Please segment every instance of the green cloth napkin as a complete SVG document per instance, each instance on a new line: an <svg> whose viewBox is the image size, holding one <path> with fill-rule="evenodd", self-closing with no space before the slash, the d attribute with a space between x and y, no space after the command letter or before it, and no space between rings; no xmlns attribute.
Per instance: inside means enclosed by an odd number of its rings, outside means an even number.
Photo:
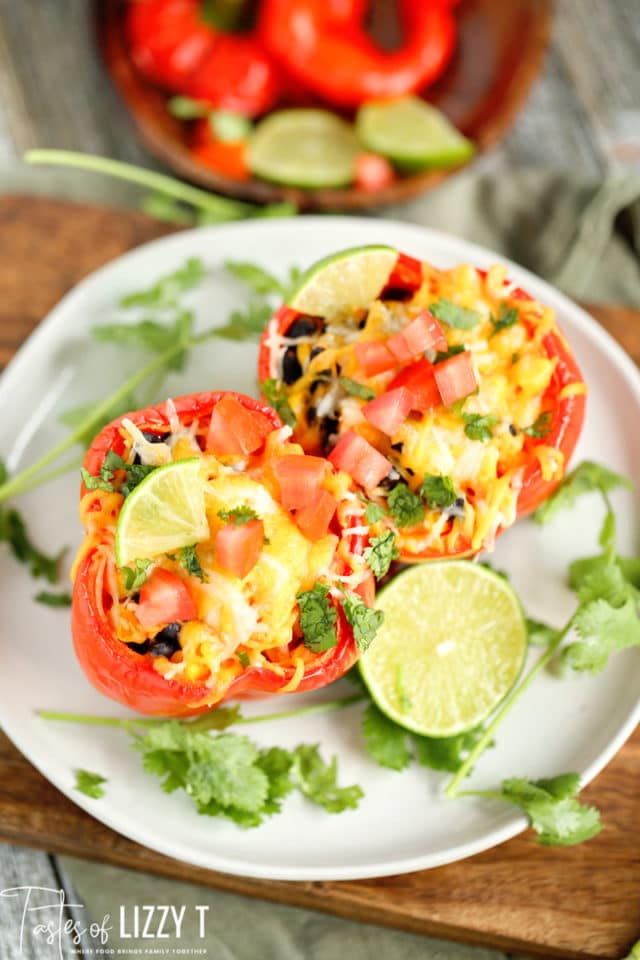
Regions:
<svg viewBox="0 0 640 960"><path fill-rule="evenodd" d="M576 298L640 304L640 177L612 180L597 184L574 180L557 173L525 169L491 176L470 171L456 176L436 190L407 203L377 212L373 215L407 220L444 230L486 246L540 274ZM411 960L419 957L434 960L489 960L503 955L356 923L297 908L280 906L187 884L172 882L141 874L65 858L61 861L77 891L79 900L97 920L109 913L116 927L121 905L129 911L136 905L153 904L186 905L186 918L181 940L150 941L140 938L120 939L113 930L108 946L132 950L165 947L159 956L173 956L175 950L203 949L195 920L195 905L208 905L206 947L208 960L337 960L367 960L374 954L386 960ZM21 169L5 173L4 188L12 192L39 192L81 200L124 205L135 203L139 193L118 183L78 172ZM385 240L381 224L378 239Z"/></svg>

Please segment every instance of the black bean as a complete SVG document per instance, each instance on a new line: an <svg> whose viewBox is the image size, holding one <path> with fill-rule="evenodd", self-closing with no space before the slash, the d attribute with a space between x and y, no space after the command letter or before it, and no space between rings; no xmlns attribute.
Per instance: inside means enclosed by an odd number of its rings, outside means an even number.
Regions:
<svg viewBox="0 0 640 960"><path fill-rule="evenodd" d="M386 477L383 478L379 485L383 489L389 491L395 487L402 480L400 473L393 467L389 472Z"/></svg>
<svg viewBox="0 0 640 960"><path fill-rule="evenodd" d="M288 385L295 383L302 375L302 368L297 355L297 348L294 346L289 346L285 351L282 362L283 381Z"/></svg>
<svg viewBox="0 0 640 960"><path fill-rule="evenodd" d="M461 496L456 498L454 505L459 508L464 507L465 502L465 498Z"/></svg>
<svg viewBox="0 0 640 960"><path fill-rule="evenodd" d="M390 288L383 291L382 298L384 300L405 301L412 298L414 291L408 290L405 288Z"/></svg>
<svg viewBox="0 0 640 960"><path fill-rule="evenodd" d="M311 351L309 356L309 360L312 360L327 348L320 346L314 346Z"/></svg>
<svg viewBox="0 0 640 960"><path fill-rule="evenodd" d="M153 639L150 650L151 656L155 657L164 656L169 658L180 649L179 637L181 628L180 622L174 622L169 624L158 633Z"/></svg>
<svg viewBox="0 0 640 960"><path fill-rule="evenodd" d="M146 654L149 650L150 644L148 640L141 643L137 643L131 642L126 644L132 651L141 655Z"/></svg>
<svg viewBox="0 0 640 960"><path fill-rule="evenodd" d="M171 435L167 432L161 433L162 434L155 433L151 431L142 431L142 435L148 442L153 443L162 443Z"/></svg>
<svg viewBox="0 0 640 960"><path fill-rule="evenodd" d="M403 450L404 446L403 442L398 442L394 444L391 444L392 449L393 449L401 453Z"/></svg>
<svg viewBox="0 0 640 960"><path fill-rule="evenodd" d="M510 423L509 426L509 431L511 435L515 437L517 434L517 429L514 425L514 424Z"/></svg>
<svg viewBox="0 0 640 960"><path fill-rule="evenodd" d="M324 322L321 318L317 318L306 316L299 317L289 326L284 335L289 338L298 338L304 336L309 336L321 332L324 328Z"/></svg>
<svg viewBox="0 0 640 960"><path fill-rule="evenodd" d="M316 406L309 406L307 410L307 420L310 425L314 423L316 419L317 415Z"/></svg>

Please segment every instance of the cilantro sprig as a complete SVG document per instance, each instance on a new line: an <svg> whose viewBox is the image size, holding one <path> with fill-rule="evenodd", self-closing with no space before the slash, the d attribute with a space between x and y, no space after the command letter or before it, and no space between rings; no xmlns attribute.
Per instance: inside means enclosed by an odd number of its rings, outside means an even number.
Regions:
<svg viewBox="0 0 640 960"><path fill-rule="evenodd" d="M226 523L232 522L236 526L241 526L253 520L260 519L258 515L248 504L244 503L229 509L220 509L216 515Z"/></svg>
<svg viewBox="0 0 640 960"><path fill-rule="evenodd" d="M466 436L470 439L479 441L486 444L493 436L493 429L499 422L495 416L488 414L484 415L475 413L467 413L463 412L461 415L465 425L464 431Z"/></svg>
<svg viewBox="0 0 640 960"><path fill-rule="evenodd" d="M493 327L490 338L504 330L516 324L519 320L519 312L517 308L509 306L508 302L502 301L499 307L497 317L492 313L490 316L490 321Z"/></svg>
<svg viewBox="0 0 640 960"><path fill-rule="evenodd" d="M440 298L435 302L430 304L428 308L431 314L439 320L451 327L463 330L468 330L472 329L480 323L482 319L481 315L478 311L462 307L450 300L445 298Z"/></svg>
<svg viewBox="0 0 640 960"><path fill-rule="evenodd" d="M320 583L315 583L312 589L297 594L300 614L300 627L302 632L304 645L314 653L323 652L336 646L337 642L337 632L336 627L338 615L337 607L330 596L330 586ZM374 639L378 629L383 621L383 613L367 606L357 595L345 592L342 600L338 601L348 622L352 628L357 647L363 653Z"/></svg>
<svg viewBox="0 0 640 960"><path fill-rule="evenodd" d="M395 524L399 527L411 527L421 522L425 515L425 506L422 497L413 492L406 483L400 482L389 493L387 499L388 507Z"/></svg>
<svg viewBox="0 0 640 960"><path fill-rule="evenodd" d="M378 536L370 538L369 544L364 551L364 556L367 563L376 578L380 579L385 576L394 560L399 558L399 553L396 542L396 534L391 530L387 530Z"/></svg>
<svg viewBox="0 0 640 960"><path fill-rule="evenodd" d="M139 463L128 464L125 460L113 451L109 449L102 463L98 474L94 476L85 468L81 468L82 479L86 489L91 490L99 489L109 492L119 492L126 498L156 467ZM124 473L124 478L116 478L116 473L120 471Z"/></svg>
<svg viewBox="0 0 640 960"><path fill-rule="evenodd" d="M260 385L263 394L267 401L276 411L284 423L289 426L295 427L297 421L294 413L289 403L286 390L284 383L273 378L266 378Z"/></svg>
<svg viewBox="0 0 640 960"><path fill-rule="evenodd" d="M375 398L375 392L364 384L362 384L350 378L344 376L340 378L340 383L346 393L365 401L369 401Z"/></svg>
<svg viewBox="0 0 640 960"><path fill-rule="evenodd" d="M426 474L423 479L420 489L420 494L425 500L429 509L445 509L454 504L457 498L457 494L452 479L448 476L433 474Z"/></svg>
<svg viewBox="0 0 640 960"><path fill-rule="evenodd" d="M96 773L82 769L76 769L76 778L75 789L89 797L96 799L102 798L106 793L102 785L108 781L105 778Z"/></svg>

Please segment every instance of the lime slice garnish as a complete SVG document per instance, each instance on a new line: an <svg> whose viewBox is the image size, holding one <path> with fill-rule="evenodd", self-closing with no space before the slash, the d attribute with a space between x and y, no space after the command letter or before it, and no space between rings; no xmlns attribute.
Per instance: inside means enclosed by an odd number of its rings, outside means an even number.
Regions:
<svg viewBox="0 0 640 960"><path fill-rule="evenodd" d="M367 103L359 109L356 119L356 132L364 147L368 150L386 156L401 172L415 172L426 168L445 167L461 164L470 158L475 151L474 144L457 131L440 111L416 97L409 96L401 99Z"/></svg>
<svg viewBox="0 0 640 960"><path fill-rule="evenodd" d="M153 470L132 492L125 500L118 519L115 544L117 566L124 566L136 559L151 558L203 541L209 537L209 528L205 506L205 486L202 471L202 461L198 458L191 458L171 463Z"/></svg>
<svg viewBox="0 0 640 960"><path fill-rule="evenodd" d="M417 733L432 737L446 737L473 729L491 713L515 683L523 665L527 646L527 633L520 601L508 582L483 566L463 561L437 561L414 567L400 574L378 593L375 606L384 612L385 618L374 641L360 660L361 673L374 701L383 712L398 724Z"/></svg>
<svg viewBox="0 0 640 960"><path fill-rule="evenodd" d="M288 302L292 308L302 313L324 317L334 314L368 308L384 288L398 258L398 250L381 244L363 247L347 249L316 262L304 274L297 288L290 296Z"/></svg>
<svg viewBox="0 0 640 960"><path fill-rule="evenodd" d="M260 123L249 140L247 152L247 163L252 173L267 180L282 184L306 188L339 187L351 183L355 175L355 160L360 148L352 125L328 111L312 109L293 109L273 112Z"/></svg>

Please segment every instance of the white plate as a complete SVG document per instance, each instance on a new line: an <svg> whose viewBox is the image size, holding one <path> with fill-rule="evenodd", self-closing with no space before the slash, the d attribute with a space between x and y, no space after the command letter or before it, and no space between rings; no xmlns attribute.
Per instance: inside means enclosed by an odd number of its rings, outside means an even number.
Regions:
<svg viewBox="0 0 640 960"><path fill-rule="evenodd" d="M399 774L369 762L360 745L359 707L299 720L270 722L250 728L251 736L263 745L320 742L324 755L338 754L341 783L361 783L366 794L358 810L331 816L294 796L287 798L285 811L257 829L241 830L231 823L197 816L186 795L164 795L154 777L144 774L124 732L44 722L34 715L41 708L124 716L126 712L94 691L73 659L68 613L31 602L38 587L2 548L0 562L2 588L0 714L3 729L30 761L69 798L118 832L167 855L211 869L248 876L292 880L345 879L393 874L436 866L471 855L512 837L527 825L524 817L499 801L442 799L444 776L416 766ZM16 357L0 382L0 450L12 470L44 452L65 433L55 418L62 409L105 395L136 362L119 348L96 345L86 333L94 323L108 321L121 294L145 287L192 256L201 256L212 273L196 296L199 325L225 320L232 307L246 301L246 292L220 269L226 258L255 261L282 276L291 263L304 266L336 249L375 242L387 243L443 267L466 261L485 268L500 258L490 252L445 235L406 224L353 218L307 217L303 219L251 222L178 233L140 248L99 270L65 297ZM541 777L576 769L588 782L608 761L635 727L639 716L640 650L620 653L600 676L563 679L540 675L500 730L496 746L483 756L470 782L478 788L493 787L505 776ZM554 307L575 351L590 388L587 423L574 461L593 458L627 475L640 477L640 375L628 357L588 315L548 285L511 263L510 274L538 299ZM573 596L563 584L563 574L571 558L595 552L602 507L597 499L587 498L547 529L523 521L501 538L493 560L508 571L530 615L560 626L572 610ZM219 340L206 345L168 385L165 395L216 388L255 392L256 346ZM77 475L71 474L21 498L20 503L36 542L53 550L66 543L74 550L82 537L77 515ZM615 492L622 552L635 552L639 502L628 493ZM98 771L109 779L105 798L93 801L73 789L75 767ZM246 713L274 710L274 702L245 706ZM278 701L284 708L310 699L301 695ZM313 696L334 698L337 688Z"/></svg>

